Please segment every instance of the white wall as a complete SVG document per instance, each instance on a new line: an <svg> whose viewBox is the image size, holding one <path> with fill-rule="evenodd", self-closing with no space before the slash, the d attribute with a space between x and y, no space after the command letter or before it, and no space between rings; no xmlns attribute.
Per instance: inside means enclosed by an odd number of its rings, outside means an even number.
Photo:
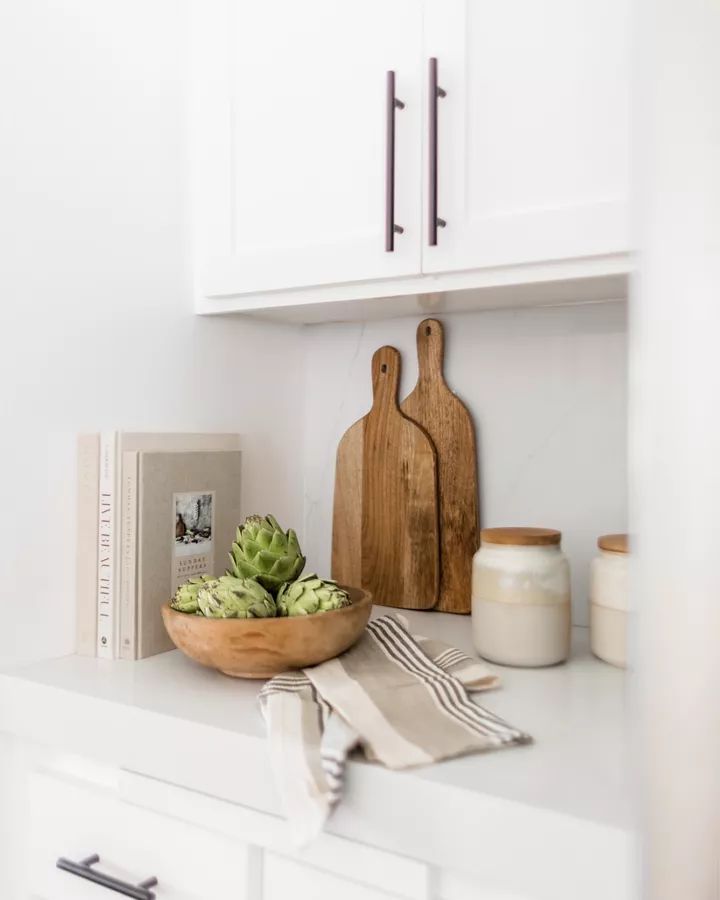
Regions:
<svg viewBox="0 0 720 900"><path fill-rule="evenodd" d="M67 652L73 647L74 436L77 431L106 428L239 430L246 434L245 509L272 511L289 524L302 519L302 365L306 360L305 543L312 567L328 572L334 452L342 432L370 406L369 360L374 348L389 341L404 351L406 391L414 380L414 320L316 327L300 330L229 319L199 319L193 315L190 285L185 122L185 4L176 0L28 1L4 5L0 14L0 102L4 124L0 152L0 277L4 337L0 368L2 507L0 511L1 609L7 626L0 630L0 662ZM448 379L476 416L480 438L483 517L485 524L545 524L562 528L574 567L578 621L584 621L586 570L597 533L625 528L625 307L613 305L471 314L448 318Z"/></svg>
<svg viewBox="0 0 720 900"><path fill-rule="evenodd" d="M70 652L74 633L74 433L82 429L238 430L246 435L244 499L246 510L272 510L283 520L298 521L302 505L300 463L291 452L302 423L296 396L300 346L296 329L254 324L245 320L199 319L193 315L189 273L185 111L185 4L176 0L64 0L25 0L1 5L0 26L2 137L0 141L0 290L2 298L0 501L0 661Z"/></svg>
<svg viewBox="0 0 720 900"><path fill-rule="evenodd" d="M720 798L720 708L718 704L720 613L720 464L720 352L720 58L720 3L703 0L637 0L635 7L638 47L635 90L636 123L634 196L638 223L639 269L631 305L631 443L630 464L632 533L638 536L633 596L635 603L633 654L637 664L629 722L634 726L636 775L641 803L643 881L641 895L644 900L715 900L719 896Z"/></svg>
<svg viewBox="0 0 720 900"><path fill-rule="evenodd" d="M473 313L446 318L446 379L473 413L479 438L482 520L484 525L533 525L559 528L572 565L575 621L587 625L588 566L599 534L626 530L626 306L622 302L572 307ZM371 401L370 359L375 349L386 342L400 349L403 359L402 398L412 387L416 378L415 331L418 318L358 324L317 325L305 331L307 403L305 449L305 545L311 567L329 573L334 462L337 444L345 429L368 411Z"/></svg>

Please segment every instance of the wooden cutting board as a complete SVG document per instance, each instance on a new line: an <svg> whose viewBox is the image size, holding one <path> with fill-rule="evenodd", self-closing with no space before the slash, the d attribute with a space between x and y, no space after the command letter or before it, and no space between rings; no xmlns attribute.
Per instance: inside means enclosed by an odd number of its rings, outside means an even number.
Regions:
<svg viewBox="0 0 720 900"><path fill-rule="evenodd" d="M417 341L419 377L415 388L401 405L401 410L424 429L433 441L437 454L440 505L441 563L440 597L436 610L464 614L471 612L472 557L479 545L479 516L476 444L473 422L467 409L446 384L443 373L444 353L443 325L435 319L426 319L418 326Z"/></svg>
<svg viewBox="0 0 720 900"><path fill-rule="evenodd" d="M373 404L369 413L349 428L341 440L337 451L332 550L332 577L342 583L359 587L371 592L375 603L411 609L431 609L437 602L440 582L438 502L436 454L432 442L421 428L399 412L397 398L400 370L400 355L394 347L385 346L376 351L372 359Z"/></svg>

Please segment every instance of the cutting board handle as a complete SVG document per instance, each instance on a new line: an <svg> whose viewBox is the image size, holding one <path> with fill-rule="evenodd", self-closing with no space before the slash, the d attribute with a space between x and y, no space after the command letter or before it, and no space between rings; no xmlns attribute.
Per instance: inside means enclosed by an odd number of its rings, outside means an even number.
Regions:
<svg viewBox="0 0 720 900"><path fill-rule="evenodd" d="M436 379L443 380L444 352L444 336L442 323L436 319L428 318L420 323L417 330L417 345L419 376L419 381L426 381Z"/></svg>
<svg viewBox="0 0 720 900"><path fill-rule="evenodd" d="M373 405L374 409L382 408L389 409L397 408L397 401L400 371L400 354L396 348L387 345L378 349L373 356L372 361Z"/></svg>

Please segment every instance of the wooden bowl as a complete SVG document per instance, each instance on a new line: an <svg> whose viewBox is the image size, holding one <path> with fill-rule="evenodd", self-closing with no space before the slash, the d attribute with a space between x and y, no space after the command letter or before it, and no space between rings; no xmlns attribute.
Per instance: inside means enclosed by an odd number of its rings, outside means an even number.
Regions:
<svg viewBox="0 0 720 900"><path fill-rule="evenodd" d="M174 611L167 603L162 608L162 617L169 636L178 649L196 661L233 677L266 679L284 671L312 666L337 656L353 645L363 633L371 612L372 598L369 593L360 589L344 587L351 599L351 605L340 609L308 616L241 619L216 619Z"/></svg>

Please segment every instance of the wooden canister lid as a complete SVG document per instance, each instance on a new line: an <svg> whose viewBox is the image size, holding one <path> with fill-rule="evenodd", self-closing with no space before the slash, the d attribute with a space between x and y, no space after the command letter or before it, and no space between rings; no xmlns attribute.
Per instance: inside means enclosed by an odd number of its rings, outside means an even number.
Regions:
<svg viewBox="0 0 720 900"><path fill-rule="evenodd" d="M561 541L561 531L552 529L529 527L501 527L497 528L488 528L481 530L481 543L487 543L518 546L540 546L559 545Z"/></svg>
<svg viewBox="0 0 720 900"><path fill-rule="evenodd" d="M599 549L609 552L628 554L628 534L608 534L599 537L597 542Z"/></svg>

